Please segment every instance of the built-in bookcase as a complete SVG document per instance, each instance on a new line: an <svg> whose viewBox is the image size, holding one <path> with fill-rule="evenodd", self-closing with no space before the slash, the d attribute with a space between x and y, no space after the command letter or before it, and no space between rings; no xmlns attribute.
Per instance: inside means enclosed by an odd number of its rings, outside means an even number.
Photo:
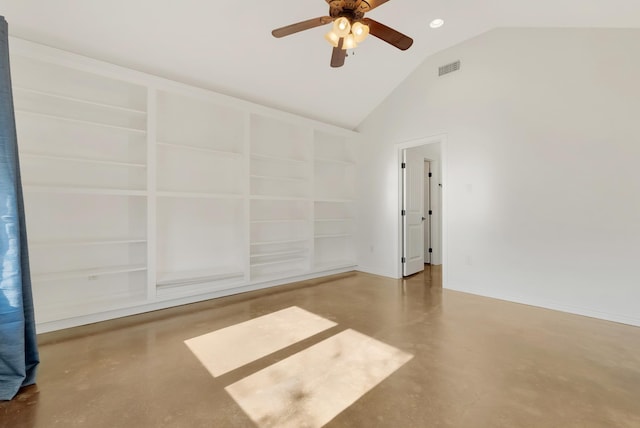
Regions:
<svg viewBox="0 0 640 428"><path fill-rule="evenodd" d="M312 161L311 128L297 123L286 122L276 118L254 114L251 118L250 137L250 196L251 200L250 213L250 278L255 281L277 278L283 275L291 275L309 273L311 264L311 220L310 199L312 183L312 172L310 167Z"/></svg>
<svg viewBox="0 0 640 428"><path fill-rule="evenodd" d="M314 200L314 269L321 270L355 264L355 208L354 204L356 179L356 161L354 144L348 137L317 130L314 134L314 180L315 185Z"/></svg>
<svg viewBox="0 0 640 428"><path fill-rule="evenodd" d="M146 87L28 57L16 55L11 58L14 99L30 250L31 267L37 322L42 323L140 304L146 300L146 276L147 266L146 243Z"/></svg>
<svg viewBox="0 0 640 428"><path fill-rule="evenodd" d="M186 96L161 90L157 97L156 185L157 205L157 277L158 297L173 296L232 287L245 280L244 248L245 170L243 149L245 141L245 113L241 110L204 99Z"/></svg>
<svg viewBox="0 0 640 428"><path fill-rule="evenodd" d="M355 268L355 176L357 135L351 132L228 97L12 38L12 79L27 222L36 317L40 332L298 280Z"/></svg>

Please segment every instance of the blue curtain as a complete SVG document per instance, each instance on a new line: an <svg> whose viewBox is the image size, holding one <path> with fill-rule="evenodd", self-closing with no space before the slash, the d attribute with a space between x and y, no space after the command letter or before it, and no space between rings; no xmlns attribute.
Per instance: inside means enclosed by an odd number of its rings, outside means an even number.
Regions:
<svg viewBox="0 0 640 428"><path fill-rule="evenodd" d="M4 17L0 17L0 400L11 400L21 387L34 384L39 359L36 338L26 233L23 199L19 167L16 132L9 63L8 38L8 26Z"/></svg>

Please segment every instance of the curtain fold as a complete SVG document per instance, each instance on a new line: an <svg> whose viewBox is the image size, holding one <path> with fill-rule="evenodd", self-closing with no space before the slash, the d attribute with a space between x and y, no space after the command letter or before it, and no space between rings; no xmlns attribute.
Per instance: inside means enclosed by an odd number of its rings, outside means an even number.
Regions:
<svg viewBox="0 0 640 428"><path fill-rule="evenodd" d="M35 383L36 371L39 361L36 338L30 275L22 189L19 169L18 152L9 62L8 35L8 26L4 17L0 17L0 400L11 400L21 387Z"/></svg>

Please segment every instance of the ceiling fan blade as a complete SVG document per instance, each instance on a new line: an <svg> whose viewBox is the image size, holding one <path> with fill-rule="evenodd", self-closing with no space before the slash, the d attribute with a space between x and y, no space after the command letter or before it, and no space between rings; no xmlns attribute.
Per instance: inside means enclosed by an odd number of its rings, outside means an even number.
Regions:
<svg viewBox="0 0 640 428"><path fill-rule="evenodd" d="M390 0L362 0L361 4L359 6L362 11L367 12L389 1Z"/></svg>
<svg viewBox="0 0 640 428"><path fill-rule="evenodd" d="M402 50L407 50L413 43L413 39L401 33L374 20L366 18L362 21L369 26L370 34Z"/></svg>
<svg viewBox="0 0 640 428"><path fill-rule="evenodd" d="M295 33L327 24L333 21L335 19L328 16L322 16L324 17L315 18L296 23L276 29L272 31L272 35L277 38L279 38L290 35Z"/></svg>
<svg viewBox="0 0 640 428"><path fill-rule="evenodd" d="M339 38L338 46L333 48L331 60L331 67L336 68L340 67L344 65L347 52L345 49L342 49L344 40L344 38Z"/></svg>

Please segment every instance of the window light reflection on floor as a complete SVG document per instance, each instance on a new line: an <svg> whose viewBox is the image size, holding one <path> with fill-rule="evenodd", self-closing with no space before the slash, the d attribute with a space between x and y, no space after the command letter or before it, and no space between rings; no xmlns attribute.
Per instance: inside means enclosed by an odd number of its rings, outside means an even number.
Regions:
<svg viewBox="0 0 640 428"><path fill-rule="evenodd" d="M273 427L321 427L410 360L412 355L353 330L347 329L232 384L224 388L245 412L260 428ZM247 356L242 355L235 361L229 362L225 354L243 354L242 344L256 344L255 338L271 330L270 337L282 337L285 330L293 328L295 333L287 336L278 346L299 337L305 338L336 324L330 321L296 307L287 309L185 341L189 347L214 377L249 362ZM262 351L250 347L249 353L256 359L274 352L275 344L264 341L258 341L268 345ZM239 344L238 352L228 353L230 343ZM304 324L308 328L306 335L302 333ZM284 325L285 318L292 324ZM220 364L211 364L216 361L225 361Z"/></svg>

